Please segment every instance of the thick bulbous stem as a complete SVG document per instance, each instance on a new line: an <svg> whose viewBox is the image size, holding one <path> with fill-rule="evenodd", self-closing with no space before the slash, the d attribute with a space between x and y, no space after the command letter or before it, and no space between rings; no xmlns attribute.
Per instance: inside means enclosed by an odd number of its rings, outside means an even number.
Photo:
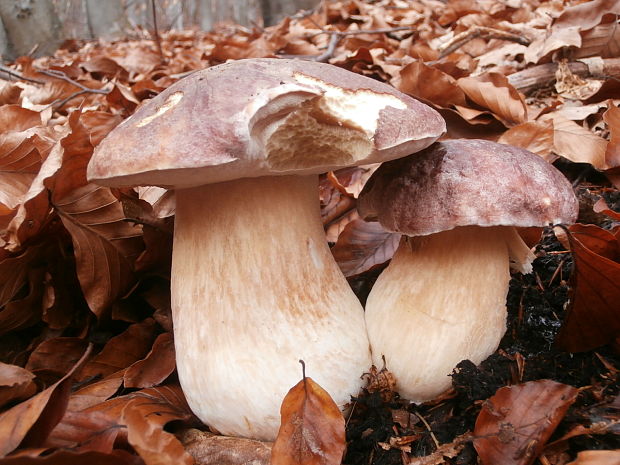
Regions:
<svg viewBox="0 0 620 465"><path fill-rule="evenodd" d="M271 440L276 436L280 422L279 409L286 392L302 378L300 359L305 361L307 374L328 391L338 405L345 405L361 386L360 376L370 367L370 355L362 308L332 257L326 242L320 219L317 176L290 176L245 179L177 191L172 278L172 304L177 364L180 381L191 408L204 422L225 434Z"/></svg>
<svg viewBox="0 0 620 465"><path fill-rule="evenodd" d="M508 229L503 227L471 227L467 226L427 236L403 239L390 264L378 278L369 295L366 306L366 320L373 356L373 363L382 367L384 355L387 368L395 375L399 392L404 397L415 402L430 400L449 388L451 384L450 374L460 361L467 358L477 365L496 350L506 329L506 299L510 277L507 239Z"/></svg>

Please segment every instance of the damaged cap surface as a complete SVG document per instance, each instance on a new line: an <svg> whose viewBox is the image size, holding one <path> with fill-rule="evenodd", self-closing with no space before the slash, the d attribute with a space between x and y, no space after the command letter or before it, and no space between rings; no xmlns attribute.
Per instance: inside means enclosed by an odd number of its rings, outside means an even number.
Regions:
<svg viewBox="0 0 620 465"><path fill-rule="evenodd" d="M363 218L380 222L386 229L414 236L431 234L467 225L490 226L542 226L553 224L574 222L578 212L578 203L570 183L558 170L538 156L522 148L481 140L452 140L435 144L414 156L385 163L373 174L361 193L358 202L358 210Z"/></svg>
<svg viewBox="0 0 620 465"><path fill-rule="evenodd" d="M265 58L233 61L197 72L178 82L144 105L108 135L96 149L88 168L88 178L100 184L118 186L146 184L180 188L241 178L278 174L313 174L352 165L395 159L420 150L432 143L445 131L445 123L436 111L386 84L328 64L297 60L270 59Z"/></svg>

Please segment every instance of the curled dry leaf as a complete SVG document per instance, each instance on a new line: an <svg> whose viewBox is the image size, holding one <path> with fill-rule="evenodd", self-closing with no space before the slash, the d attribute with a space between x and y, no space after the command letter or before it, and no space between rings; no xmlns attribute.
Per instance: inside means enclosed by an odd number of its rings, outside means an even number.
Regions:
<svg viewBox="0 0 620 465"><path fill-rule="evenodd" d="M474 446L483 465L528 465L533 463L540 454L545 444L578 394L578 390L574 387L548 380L540 380L501 388L485 402L476 422L474 432Z"/></svg>
<svg viewBox="0 0 620 465"><path fill-rule="evenodd" d="M595 168L601 170L606 169L605 154L607 145L607 141L574 122L558 114L556 114L541 118L545 120L549 119L553 121L554 133L554 152L563 157L571 161L578 163L589 163Z"/></svg>
<svg viewBox="0 0 620 465"><path fill-rule="evenodd" d="M35 394L37 389L33 380L35 376L28 370L15 365L7 364L0 362L0 409L8 404L20 401L28 398Z"/></svg>
<svg viewBox="0 0 620 465"><path fill-rule="evenodd" d="M399 244L401 235L384 230L378 222L366 222L361 219L355 219L345 226L335 245L331 250L335 259L346 277L357 275L369 270L375 266L380 265L391 259Z"/></svg>
<svg viewBox="0 0 620 465"><path fill-rule="evenodd" d="M457 81L450 75L434 67L429 66L421 62L417 61L409 64L400 70L400 77L393 83L399 90L438 107L447 109L452 108L453 105L466 106L465 92L457 85Z"/></svg>
<svg viewBox="0 0 620 465"><path fill-rule="evenodd" d="M67 448L94 450L108 454L114 452L117 439L126 437L126 441L136 450L147 465L164 464L183 464L190 465L192 461L191 456L184 451L181 442L172 434L164 430L164 426L171 421L185 421L193 418L179 386L169 385L145 389L114 398L80 411L69 411L51 434L50 444Z"/></svg>
<svg viewBox="0 0 620 465"><path fill-rule="evenodd" d="M181 441L186 450L193 458L196 465L269 465L272 445L272 443L249 439L216 435L212 433L198 430L193 428L184 431L180 436Z"/></svg>
<svg viewBox="0 0 620 465"><path fill-rule="evenodd" d="M577 454L577 458L566 465L620 465L620 450L589 450L587 451L582 451Z"/></svg>
<svg viewBox="0 0 620 465"><path fill-rule="evenodd" d="M90 351L90 347L82 357L66 375L53 385L25 401L0 414L0 458L5 456L19 446L41 446L52 430L64 415L71 387L72 376L75 371L79 369L87 358Z"/></svg>
<svg viewBox="0 0 620 465"><path fill-rule="evenodd" d="M83 339L75 337L59 337L46 340L39 344L31 354L26 365L27 370L35 372L39 370L48 370L63 375L69 371L77 362L81 357L87 347L88 343Z"/></svg>
<svg viewBox="0 0 620 465"><path fill-rule="evenodd" d="M7 457L1 460L2 465L82 465L86 464L91 465L143 465L144 462L134 455L122 450L116 450L108 454L90 450L92 451L77 452L69 450L59 450L46 455L18 456Z"/></svg>
<svg viewBox="0 0 620 465"><path fill-rule="evenodd" d="M144 359L138 361L133 364L125 371L124 380L125 387L130 388L144 388L153 386L161 383L175 370L175 355L173 338L171 333L164 333L159 335L155 341L151 350Z"/></svg>
<svg viewBox="0 0 620 465"><path fill-rule="evenodd" d="M151 348L156 337L155 332L155 320L148 318L142 322L131 325L128 329L119 335L112 338L107 342L102 351L89 361L79 374L79 379L84 380L95 378L105 377L126 368L135 362L145 357Z"/></svg>
<svg viewBox="0 0 620 465"><path fill-rule="evenodd" d="M529 121L518 125L511 128L502 134L497 142L521 147L541 156L547 161L552 162L554 157L552 153L554 146L553 142L554 138L553 122L549 121Z"/></svg>
<svg viewBox="0 0 620 465"><path fill-rule="evenodd" d="M614 168L620 166L620 109L611 100L607 102L608 110L603 114L603 118L608 127L610 135L610 139L605 151L605 162L606 168ZM620 31L620 26L617 27Z"/></svg>
<svg viewBox="0 0 620 465"><path fill-rule="evenodd" d="M462 78L457 81L458 86L462 89L469 99L482 107L491 111L493 115L507 127L511 127L527 121L527 107L521 95L508 81L504 75L497 73L488 73L474 77L468 77Z"/></svg>
<svg viewBox="0 0 620 465"><path fill-rule="evenodd" d="M574 270L571 276L572 291L567 316L556 341L563 349L573 352L589 350L611 342L620 335L620 319L618 315L620 311L620 243L617 235L596 226L576 224L571 226L567 232L569 242L574 261Z"/></svg>
<svg viewBox="0 0 620 465"><path fill-rule="evenodd" d="M283 400L281 408L281 426L272 449L271 460L271 465L340 465L346 447L344 419L338 407L326 391L310 378L304 376L302 380L290 390Z"/></svg>
<svg viewBox="0 0 620 465"><path fill-rule="evenodd" d="M593 206L593 210L598 213L602 213L617 221L620 221L620 213L617 212L610 209L606 202L604 198L600 198Z"/></svg>

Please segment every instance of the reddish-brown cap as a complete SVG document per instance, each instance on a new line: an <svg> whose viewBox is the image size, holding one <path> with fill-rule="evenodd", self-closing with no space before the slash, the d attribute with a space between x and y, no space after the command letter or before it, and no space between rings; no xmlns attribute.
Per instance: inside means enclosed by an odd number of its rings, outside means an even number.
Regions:
<svg viewBox="0 0 620 465"><path fill-rule="evenodd" d="M361 216L368 220L377 220L388 230L413 236L426 235L468 225L491 226L542 226L553 224L574 222L578 212L578 203L570 183L558 170L538 156L522 148L481 140L452 140L434 144L416 155L385 163L372 175L359 196L358 207Z"/></svg>
<svg viewBox="0 0 620 465"><path fill-rule="evenodd" d="M388 85L328 64L297 60L271 59L246 59L227 63L197 72L178 82L147 103L111 132L96 149L88 168L88 178L98 183L112 186L157 185L168 187L187 187L239 178L279 174L311 174L348 166L394 159L421 150L435 141L445 130L445 123L436 111Z"/></svg>

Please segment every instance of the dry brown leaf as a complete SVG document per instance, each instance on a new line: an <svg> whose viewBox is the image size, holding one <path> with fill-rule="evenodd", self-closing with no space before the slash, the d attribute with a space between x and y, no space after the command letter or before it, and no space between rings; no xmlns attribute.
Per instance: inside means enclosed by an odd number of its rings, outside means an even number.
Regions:
<svg viewBox="0 0 620 465"><path fill-rule="evenodd" d="M123 375L125 370L121 370L112 374L102 380L88 385L72 393L66 410L75 412L89 408L101 403L107 400L119 390L123 383Z"/></svg>
<svg viewBox="0 0 620 465"><path fill-rule="evenodd" d="M0 408L4 408L7 404L17 402L28 398L35 394L37 390L36 385L33 381L35 376L28 370L15 365L7 364L0 362Z"/></svg>
<svg viewBox="0 0 620 465"><path fill-rule="evenodd" d="M122 450L115 450L108 454L90 450L92 451L77 452L69 450L59 450L47 455L38 456L38 455L29 456L7 457L1 460L2 465L86 465L142 465L144 462L134 455Z"/></svg>
<svg viewBox="0 0 620 465"><path fill-rule="evenodd" d="M472 101L481 106L490 110L494 116L506 126L511 127L527 121L527 107L521 95L508 81L504 75L497 73L487 73L474 77L468 77L457 80L457 84Z"/></svg>
<svg viewBox="0 0 620 465"><path fill-rule="evenodd" d="M179 440L162 428L168 423L179 420L184 421L193 418L179 386L171 385L145 389L122 396L114 398L80 411L69 411L51 434L50 443L54 445L110 453L115 445L117 438L126 434L126 440L140 455L146 464L192 464L191 458L184 450Z"/></svg>
<svg viewBox="0 0 620 465"><path fill-rule="evenodd" d="M483 465L530 465L536 460L547 441L576 398L578 392L576 388L549 380L540 380L501 388L485 402L476 422L474 433L474 446Z"/></svg>
<svg viewBox="0 0 620 465"><path fill-rule="evenodd" d="M174 342L171 333L164 333L159 335L153 344L152 348L145 358L134 363L125 371L124 378L124 385L128 388L147 388L162 383L176 368L175 359Z"/></svg>
<svg viewBox="0 0 620 465"><path fill-rule="evenodd" d="M501 135L497 142L511 145L521 147L539 155L546 160L551 162L556 158L552 155L554 136L553 123L550 121L531 121L512 127Z"/></svg>
<svg viewBox="0 0 620 465"><path fill-rule="evenodd" d="M42 121L40 112L30 110L22 107L22 106L14 104L15 105L4 105L0 106L0 126L3 132L18 131L24 131L33 127L42 125Z"/></svg>
<svg viewBox="0 0 620 465"><path fill-rule="evenodd" d="M74 245L77 270L82 290L91 310L99 317L118 298L128 291L134 283L133 263L145 247L141 237L141 227L126 222L121 203L108 188L87 184L66 193L64 197L57 196L55 191L52 197L52 202L58 213L63 224L70 234Z"/></svg>
<svg viewBox="0 0 620 465"><path fill-rule="evenodd" d="M110 339L99 353L88 362L79 374L79 380L86 380L92 378L106 377L118 371L126 368L137 361L145 357L151 348L156 337L156 324L153 319L148 318L142 322L132 325L121 334Z"/></svg>
<svg viewBox="0 0 620 465"><path fill-rule="evenodd" d="M335 245L331 250L334 257L344 275L348 277L360 274L386 262L391 259L399 244L401 235L384 230L378 222L366 222L361 219L356 219L345 226Z"/></svg>
<svg viewBox="0 0 620 465"><path fill-rule="evenodd" d="M620 56L620 25L615 21L599 25L582 33L582 43L575 53L576 58L592 57L597 56L604 58L614 58Z"/></svg>
<svg viewBox="0 0 620 465"><path fill-rule="evenodd" d="M603 114L603 119L607 125L610 135L610 139L605 151L605 164L607 169L614 168L620 166L620 109L611 100L607 102L608 107L607 111Z"/></svg>
<svg viewBox="0 0 620 465"><path fill-rule="evenodd" d="M87 350L79 361L62 379L48 388L25 401L0 414L0 458L5 456L20 445L27 447L32 445L41 446L51 431L64 415L71 386L72 376L75 371L79 369L88 356L90 350Z"/></svg>
<svg viewBox="0 0 620 465"><path fill-rule="evenodd" d="M59 337L44 341L35 348L30 355L26 367L30 371L46 370L54 372L60 375L66 374L77 362L81 357L88 345L87 341L83 339L75 337Z"/></svg>
<svg viewBox="0 0 620 465"><path fill-rule="evenodd" d="M620 213L617 212L610 209L606 202L604 198L601 197L593 206L593 210L598 213L602 213L617 221L620 221Z"/></svg>
<svg viewBox="0 0 620 465"><path fill-rule="evenodd" d="M441 108L450 108L454 105L466 106L465 94L457 84L457 81L451 76L443 72L438 69L427 65L420 61L416 61L405 66L400 72L399 78L392 83L401 91Z"/></svg>
<svg viewBox="0 0 620 465"><path fill-rule="evenodd" d="M607 141L574 122L567 119L560 115L552 114L548 118L543 116L542 120L549 119L553 121L554 131L554 152L563 157L571 161L578 163L588 163L597 169L602 170L606 169L605 156Z"/></svg>
<svg viewBox="0 0 620 465"><path fill-rule="evenodd" d="M310 378L304 376L302 380L288 392L282 403L281 410L281 426L272 449L271 460L271 465L337 465L341 463L346 446L344 419L340 410L331 398L328 393Z"/></svg>
<svg viewBox="0 0 620 465"><path fill-rule="evenodd" d="M577 458L566 465L620 465L620 450L588 450L586 451L582 451L577 454Z"/></svg>
<svg viewBox="0 0 620 465"><path fill-rule="evenodd" d="M571 276L572 290L567 316L558 336L558 344L566 350L573 352L590 350L612 341L620 335L620 320L618 316L620 309L620 244L617 237L608 231L593 225L575 224L568 229L568 236L574 261L574 270Z"/></svg>
<svg viewBox="0 0 620 465"><path fill-rule="evenodd" d="M212 433L191 428L181 433L180 438L186 451L194 458L196 465L269 465L272 445L272 443L245 438L232 437L216 435Z"/></svg>
<svg viewBox="0 0 620 465"><path fill-rule="evenodd" d="M159 399L148 396L136 396L124 406L121 414L120 423L127 427L127 439L147 465L166 465L170 464L187 465L193 465L193 459L184 449L180 441L171 433L165 431L163 427L169 422L174 420L187 419L189 416L187 411L180 411L168 403L157 404Z"/></svg>

